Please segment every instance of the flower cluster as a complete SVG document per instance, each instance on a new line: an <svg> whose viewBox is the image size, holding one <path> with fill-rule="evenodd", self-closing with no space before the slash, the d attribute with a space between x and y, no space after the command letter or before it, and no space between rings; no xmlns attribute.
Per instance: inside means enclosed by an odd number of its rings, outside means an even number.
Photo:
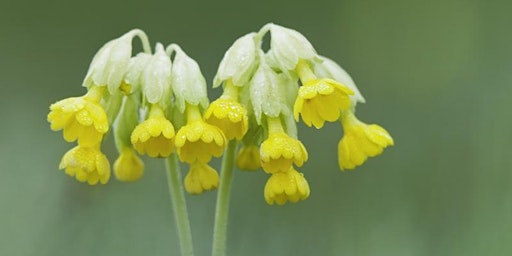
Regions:
<svg viewBox="0 0 512 256"><path fill-rule="evenodd" d="M90 184L107 183L110 177L110 163L100 149L102 141L111 126L119 155L114 164L114 175L120 181L135 181L143 175L144 164L138 155L153 157L167 157L176 152L181 162L187 163L190 167L184 181L186 191L196 195L219 186L219 174L208 164L213 157L221 157L229 140L241 142L235 164L241 170L257 170L261 168L270 176L264 188L264 196L267 203L280 205L307 199L310 194L310 188L303 174L297 171L308 159L308 151L298 138L297 121L321 129L326 122L340 121L344 134L338 145L339 166L341 170L354 169L371 157L381 154L384 148L393 145L393 140L386 130L375 124L369 125L360 121L354 114L357 102L366 102L349 75L335 62L318 54L308 40L297 31L273 24L267 24L258 31L242 36L225 53L213 82L213 88L222 86L223 94L210 104L207 97L206 83L197 63L175 43L165 47L157 42L153 53L146 35L140 30L133 30L105 44L94 57L83 83L88 92L80 97L65 99L51 105L48 117L52 130L63 130L64 139L69 142L77 141L77 146L65 154L60 165L67 174ZM132 56L132 42L135 37L141 38L144 51ZM270 38L270 47L266 52L262 48L262 40L268 33Z"/></svg>
<svg viewBox="0 0 512 256"><path fill-rule="evenodd" d="M157 43L153 54L145 33L140 30L133 30L105 44L94 57L83 83L87 90L84 96L65 99L51 105L48 117L52 130L63 130L64 139L69 142L77 141L78 145L65 154L59 168L64 169L67 174L82 182L86 181L90 184L107 183L111 174L109 160L100 150L103 139L112 126L119 157L114 164L114 174L117 179L123 181L135 181L143 175L144 164L138 155L147 155L151 157L168 157L176 151L181 161L190 164L190 170L185 179L186 190L191 193L198 194L217 187L219 180L217 172L207 164L213 157L220 157L226 144L226 137L220 128L206 122L203 115L209 103L206 91L206 83L197 63L187 55L178 45L172 44L165 48L162 44ZM145 51L132 56L132 42L135 37L140 37ZM229 118L236 120L232 113Z"/></svg>
<svg viewBox="0 0 512 256"><path fill-rule="evenodd" d="M217 102L226 106L215 117L231 121L230 125L224 124L218 126L233 134L229 138L239 138L243 130L247 131L243 138L236 162L239 169L254 170L261 168L270 175L264 190L264 196L267 203L282 205L289 201L294 202L306 199L310 193L310 188L303 174L298 172L294 167L300 167L308 160L308 153L302 142L298 140L296 123L301 119L304 124L321 129L326 122L334 122L340 120L345 133L338 146L339 165L341 170L352 169L364 163L367 158L378 155L388 146L393 145L393 138L379 125L368 125L358 120L354 115L356 103L365 101L363 97L348 74L333 61L318 54L308 40L297 31L273 24L267 24L257 32L247 34L236 40L226 53L220 64L214 82L214 88L223 84L224 94ZM262 51L262 39L270 33L270 47L268 51ZM247 129L245 119L234 117L247 112L250 125ZM230 105L223 103L227 100L239 99ZM247 110L240 110L240 102Z"/></svg>

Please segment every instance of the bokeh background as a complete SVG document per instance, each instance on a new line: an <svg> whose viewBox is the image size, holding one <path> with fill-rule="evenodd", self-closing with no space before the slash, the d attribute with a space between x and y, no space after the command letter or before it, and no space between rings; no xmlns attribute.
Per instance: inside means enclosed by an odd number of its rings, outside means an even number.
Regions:
<svg viewBox="0 0 512 256"><path fill-rule="evenodd" d="M381 124L394 136L396 145L353 172L339 172L337 165L336 147L342 133L338 123L330 124L321 130L300 126L300 135L310 154L310 160L301 168L310 183L312 194L307 201L282 207L265 205L262 190L268 175L262 173L236 172L232 194L228 243L228 255L512 255L512 128L510 100L512 93L512 21L509 1L434 0L430 1L403 0L283 1L68 1L64 0L24 1L2 0L0 4L0 209L0 255L178 255L177 237L168 195L163 162L146 158L146 172L143 180L127 184L112 180L108 185L91 187L77 182L57 169L62 154L73 146L63 140L60 133L51 132L46 117L49 105L60 99L85 93L80 85L94 53L107 41L135 27L146 30L152 42L177 43L192 57L198 61L207 80L211 81L224 52L236 38L271 22L297 29L310 39L318 52L337 61L352 75L368 102L358 107L358 116L368 122ZM187 197L197 255L209 255L216 192ZM108 139L103 148L112 162L116 156L112 139ZM210 98L215 98L221 92L211 89Z"/></svg>

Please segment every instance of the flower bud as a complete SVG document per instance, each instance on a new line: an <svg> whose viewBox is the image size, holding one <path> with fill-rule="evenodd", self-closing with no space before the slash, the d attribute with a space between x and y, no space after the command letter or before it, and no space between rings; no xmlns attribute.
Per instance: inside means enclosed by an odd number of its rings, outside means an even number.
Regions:
<svg viewBox="0 0 512 256"><path fill-rule="evenodd" d="M174 49L176 52L172 69L171 80L173 91L176 98L176 102L178 110L183 113L185 110L185 103L196 106L201 104L201 107L206 108L209 102L207 97L206 84L205 78L204 78L196 61L191 58L176 45Z"/></svg>
<svg viewBox="0 0 512 256"><path fill-rule="evenodd" d="M279 79L278 74L267 65L265 61L262 61L252 79L250 85L250 98L257 122L260 124L262 113L270 117L278 117L282 111L287 111L286 98L282 95L282 91L280 87Z"/></svg>
<svg viewBox="0 0 512 256"><path fill-rule="evenodd" d="M300 33L295 30L290 29L274 24L270 24L271 40L271 49L275 59L282 70L294 70L299 60L300 59L311 60L317 58L317 53L309 41Z"/></svg>
<svg viewBox="0 0 512 256"><path fill-rule="evenodd" d="M258 61L255 40L255 33L250 33L236 40L230 48L226 52L220 64L216 75L214 79L214 88L218 87L223 82L229 79L232 79L233 84L237 86L242 86L246 84L255 70Z"/></svg>
<svg viewBox="0 0 512 256"><path fill-rule="evenodd" d="M155 54L152 56L142 74L141 80L142 84L142 89L144 94L146 98L149 103L154 104L159 102L163 100L170 100L171 86L171 60L167 55L164 49L162 44L158 43L155 49Z"/></svg>
<svg viewBox="0 0 512 256"><path fill-rule="evenodd" d="M110 93L114 94L118 93L118 90L125 75L129 65L132 52L132 39L143 32L139 30L133 30L116 39L112 40L107 43L97 52L92 61L86 76L83 82L83 86L88 87L93 85L102 86L107 86Z"/></svg>

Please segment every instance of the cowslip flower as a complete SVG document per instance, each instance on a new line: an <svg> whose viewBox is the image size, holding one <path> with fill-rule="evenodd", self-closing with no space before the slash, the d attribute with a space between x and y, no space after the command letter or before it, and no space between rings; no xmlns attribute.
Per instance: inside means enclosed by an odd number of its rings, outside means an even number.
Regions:
<svg viewBox="0 0 512 256"><path fill-rule="evenodd" d="M297 97L294 106L294 117L298 122L300 114L304 123L308 126L314 126L318 129L322 127L326 121L333 122L339 119L340 113L343 110L347 110L351 105L350 95L354 95L354 92L346 86L334 80L325 78L319 80L315 75L306 61L301 60L297 66L297 71L303 85L299 89Z"/></svg>
<svg viewBox="0 0 512 256"><path fill-rule="evenodd" d="M141 178L144 172L144 164L140 158L136 154L133 148L129 147L124 147L121 151L120 155L114 163L114 173L117 180L128 182L135 181Z"/></svg>
<svg viewBox="0 0 512 256"><path fill-rule="evenodd" d="M272 118L268 117L269 134L266 140L261 144L260 151L260 157L262 166L265 172L269 173L284 172L288 171L292 166L294 164L300 167L307 160L308 156L307 152L303 144L298 140L291 137L286 133L284 132L280 118Z"/></svg>
<svg viewBox="0 0 512 256"><path fill-rule="evenodd" d="M234 86L230 80L225 83L223 95L218 99L211 103L205 113L205 121L220 128L228 140L234 139L241 140L248 130L248 117L246 108L238 102L238 87Z"/></svg>
<svg viewBox="0 0 512 256"><path fill-rule="evenodd" d="M50 106L50 112L47 117L48 120L51 124L51 129L55 131L63 129L63 136L66 141L71 142L78 140L78 144L86 147L90 147L100 142L104 134L108 131L109 127L107 116L104 109L99 103L104 93L105 87L93 86L89 90L83 97L73 97L62 100L55 103Z"/></svg>
<svg viewBox="0 0 512 256"><path fill-rule="evenodd" d="M100 150L100 146L99 142L96 146L90 147L78 146L68 151L63 157L59 165L59 169L65 169L65 173L81 182L86 182L90 185L94 185L98 183L105 184L109 181L111 173L110 172L110 165L108 160L104 154Z"/></svg>
<svg viewBox="0 0 512 256"><path fill-rule="evenodd" d="M147 154L151 157L168 157L174 150L174 145L173 140L175 136L175 131L172 124L165 116L164 111L159 104L151 104L148 119L136 126L131 135L131 142L139 154Z"/></svg>
<svg viewBox="0 0 512 256"><path fill-rule="evenodd" d="M374 124L369 125L357 119L353 112L349 111L345 111L341 117L341 123L344 130L344 134L338 145L338 158L339 166L341 170L353 169L357 166L361 165L366 161L368 157L372 157L381 154L386 147L394 145L393 139L385 129L378 125Z"/></svg>
<svg viewBox="0 0 512 256"><path fill-rule="evenodd" d="M237 156L236 161L236 165L238 169L243 170L258 170L260 167L261 169L260 151L258 146L254 145L243 145L240 149Z"/></svg>
<svg viewBox="0 0 512 256"><path fill-rule="evenodd" d="M212 156L219 157L221 156L226 145L226 138L221 130L217 127L205 122L202 117L198 106L186 104L187 122L185 126L181 127L176 135L175 141L175 145L177 149L178 155L181 161L192 164L198 162L203 163L207 163L211 160Z"/></svg>
<svg viewBox="0 0 512 256"><path fill-rule="evenodd" d="M212 190L217 188L219 183L219 176L217 172L210 166L205 163L197 162L190 165L190 169L185 178L184 183L186 191L191 194L197 194L195 195L201 194L205 191Z"/></svg>
<svg viewBox="0 0 512 256"><path fill-rule="evenodd" d="M267 203L271 205L275 203L279 205L283 205L289 201L294 203L300 200L304 200L308 198L310 194L310 189L307 181L304 177L303 174L298 172L295 169L291 168L288 171L284 172L273 173L266 183L264 190L264 196Z"/></svg>

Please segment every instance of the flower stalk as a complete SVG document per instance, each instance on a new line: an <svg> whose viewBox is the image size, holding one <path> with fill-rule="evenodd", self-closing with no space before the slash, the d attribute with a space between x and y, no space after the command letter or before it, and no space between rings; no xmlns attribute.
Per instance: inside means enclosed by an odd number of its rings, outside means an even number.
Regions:
<svg viewBox="0 0 512 256"><path fill-rule="evenodd" d="M174 153L166 159L166 171L170 197L174 212L175 221L176 223L180 246L181 254L183 256L193 256L193 244L190 225L184 192L183 186L181 181L180 166L176 155Z"/></svg>
<svg viewBox="0 0 512 256"><path fill-rule="evenodd" d="M226 256L226 243L228 220L230 194L233 178L234 161L237 144L237 140L230 140L225 151L222 162L221 173L221 179L219 189L217 196L216 209L215 216L213 237L212 256Z"/></svg>

